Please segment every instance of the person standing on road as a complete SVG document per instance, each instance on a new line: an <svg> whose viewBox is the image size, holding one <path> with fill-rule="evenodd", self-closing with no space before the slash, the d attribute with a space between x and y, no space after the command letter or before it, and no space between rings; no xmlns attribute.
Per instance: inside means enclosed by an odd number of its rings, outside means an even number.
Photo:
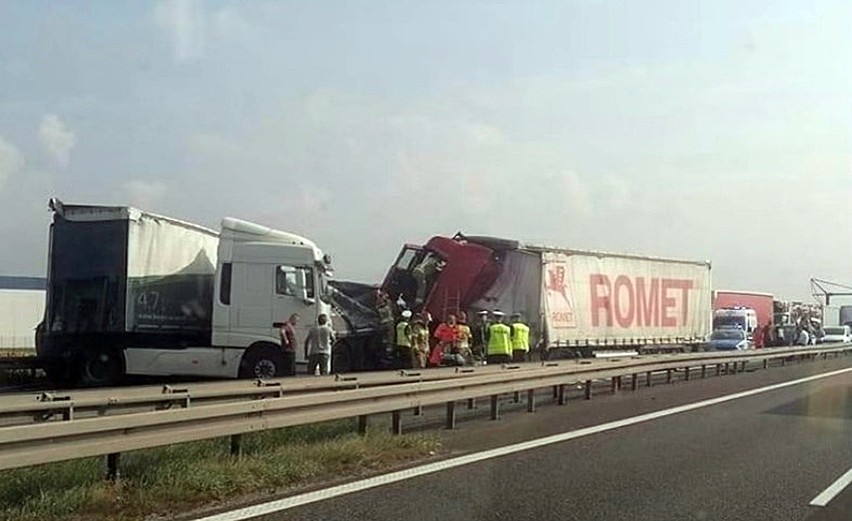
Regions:
<svg viewBox="0 0 852 521"><path fill-rule="evenodd" d="M426 368L429 355L429 335L428 322L426 316L428 312L422 312L415 317L411 326L412 362L413 368L418 369Z"/></svg>
<svg viewBox="0 0 852 521"><path fill-rule="evenodd" d="M473 348L474 356L480 359L484 359L488 342L488 333L489 321L488 316L489 312L486 310L482 310L477 313L477 321L472 328L473 342Z"/></svg>
<svg viewBox="0 0 852 521"><path fill-rule="evenodd" d="M335 334L328 322L328 316L324 314L320 314L317 320L317 325L311 328L305 340L304 346L306 356L308 360L307 373L314 376L318 368L321 375L328 374L328 368L332 347L335 341Z"/></svg>
<svg viewBox="0 0 852 521"><path fill-rule="evenodd" d="M488 327L488 336L487 355L486 359L488 364L495 364L508 363L512 361L511 329L507 325L503 323L504 313L496 309L493 313L495 321Z"/></svg>
<svg viewBox="0 0 852 521"><path fill-rule="evenodd" d="M405 309L401 314L401 318L396 327L396 346L401 368L408 369L412 368L412 362L413 358L411 338L412 336L412 329L409 321L412 315L411 311Z"/></svg>
<svg viewBox="0 0 852 521"><path fill-rule="evenodd" d="M467 323L467 314L462 310L459 314L457 329L458 333L458 351L467 365L473 365L473 354L471 348L472 333L471 329Z"/></svg>
<svg viewBox="0 0 852 521"><path fill-rule="evenodd" d="M775 343L774 330L769 322L763 327L763 332L762 339L764 347L774 347Z"/></svg>
<svg viewBox="0 0 852 521"><path fill-rule="evenodd" d="M808 346L810 343L810 335L807 328L803 327L799 333L798 341L798 345L803 346Z"/></svg>
<svg viewBox="0 0 852 521"><path fill-rule="evenodd" d="M383 348L388 351L392 350L395 340L395 331L393 307L387 294L381 290L377 290L376 295L376 310L379 318L381 334L382 334Z"/></svg>
<svg viewBox="0 0 852 521"><path fill-rule="evenodd" d="M530 329L522 320L522 314L517 312L512 314L511 337L513 358L513 362L519 363L528 361L529 345L529 337Z"/></svg>
<svg viewBox="0 0 852 521"><path fill-rule="evenodd" d="M284 370L283 372L285 376L294 376L296 372L295 365L295 352L297 347L296 328L300 317L298 313L293 313L284 324L280 327L279 332L284 359Z"/></svg>

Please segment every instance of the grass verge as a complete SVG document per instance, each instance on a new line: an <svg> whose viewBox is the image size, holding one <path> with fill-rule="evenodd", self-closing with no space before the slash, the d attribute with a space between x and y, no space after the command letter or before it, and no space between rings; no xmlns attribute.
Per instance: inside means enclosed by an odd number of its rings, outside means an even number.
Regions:
<svg viewBox="0 0 852 521"><path fill-rule="evenodd" d="M353 422L348 420L255 433L243 437L243 455L239 458L230 457L228 439L209 440L123 454L121 458L121 479L115 483L104 481L105 465L104 458L90 458L9 471L0 472L0 519L11 521L98 520L139 520L170 516L212 504L230 502L258 494L273 494L297 487L347 476L356 476L430 456L439 449L438 437L426 435L392 436L383 432L371 431L364 437L355 435Z"/></svg>

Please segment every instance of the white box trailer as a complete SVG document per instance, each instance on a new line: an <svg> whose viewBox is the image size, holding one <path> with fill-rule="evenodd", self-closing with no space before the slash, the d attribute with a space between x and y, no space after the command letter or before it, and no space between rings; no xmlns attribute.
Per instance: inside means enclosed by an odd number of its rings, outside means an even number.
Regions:
<svg viewBox="0 0 852 521"><path fill-rule="evenodd" d="M609 346L647 349L652 346L693 346L703 343L712 331L712 293L711 264L707 261L690 261L633 255L521 245L513 248L504 248L507 241L478 237L464 237L467 241L495 248L501 267L500 275L485 293L471 307L473 311L500 309L505 312L522 312L547 349Z"/></svg>
<svg viewBox="0 0 852 521"><path fill-rule="evenodd" d="M602 342L618 344L702 343L710 333L712 320L711 275L709 263L589 252L564 252L542 251L543 285L542 306L544 329L550 343Z"/></svg>
<svg viewBox="0 0 852 521"><path fill-rule="evenodd" d="M129 207L68 205L54 215L51 231L47 296L47 331L48 335L77 334L87 332L170 335L177 334L210 335L211 312L218 240L218 233L203 227Z"/></svg>

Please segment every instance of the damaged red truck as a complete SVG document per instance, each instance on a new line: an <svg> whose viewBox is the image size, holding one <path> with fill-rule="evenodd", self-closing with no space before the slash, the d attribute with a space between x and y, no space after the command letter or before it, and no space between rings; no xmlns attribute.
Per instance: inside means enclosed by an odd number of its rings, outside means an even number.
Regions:
<svg viewBox="0 0 852 521"><path fill-rule="evenodd" d="M669 350L688 351L704 342L712 328L711 267L709 261L688 261L633 255L534 246L507 239L457 234L453 237L433 237L423 246L405 245L380 286L395 300L400 297L415 311L427 310L437 319L464 310L471 317L478 311L499 309L508 313L521 311L532 330L533 342L542 358L590 356L599 351L630 350L641 352ZM334 364L336 371L367 370L389 367L392 363L382 350L375 314L372 310L375 286L338 282L336 303L339 317L347 323L335 349Z"/></svg>

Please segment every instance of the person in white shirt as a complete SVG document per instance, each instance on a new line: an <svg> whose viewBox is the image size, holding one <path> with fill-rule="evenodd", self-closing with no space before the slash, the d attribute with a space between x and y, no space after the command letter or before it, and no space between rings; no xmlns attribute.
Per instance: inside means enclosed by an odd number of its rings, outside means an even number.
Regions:
<svg viewBox="0 0 852 521"><path fill-rule="evenodd" d="M304 345L305 353L308 360L307 373L313 376L318 368L321 375L328 374L329 368L329 362L333 345L335 341L335 334L329 323L327 315L322 314L318 316L317 325L313 326L308 333Z"/></svg>

